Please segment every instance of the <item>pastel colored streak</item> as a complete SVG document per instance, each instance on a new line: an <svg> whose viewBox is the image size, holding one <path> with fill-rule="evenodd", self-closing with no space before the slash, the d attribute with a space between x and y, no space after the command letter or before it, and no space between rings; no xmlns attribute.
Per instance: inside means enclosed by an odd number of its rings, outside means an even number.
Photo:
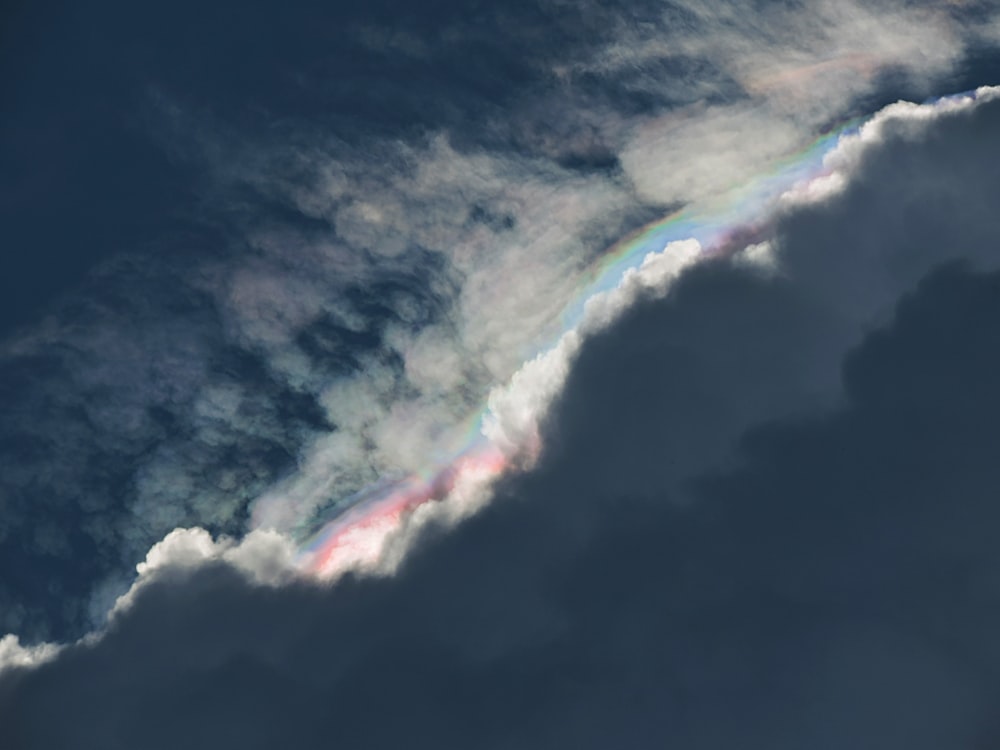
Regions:
<svg viewBox="0 0 1000 750"><path fill-rule="evenodd" d="M881 63L874 55L857 52L853 52L801 66L777 70L763 71L749 77L743 82L750 92L762 92L779 88L805 87L812 84L817 77L837 73L849 73L869 78L877 72Z"/></svg>
<svg viewBox="0 0 1000 750"><path fill-rule="evenodd" d="M446 499L460 480L472 476L484 482L501 474L507 466L507 458L487 441L481 441L428 477L414 475L387 485L381 485L360 499L346 512L328 523L302 547L299 557L299 566L321 576L329 576L351 566L374 564L379 560L386 538L399 527L407 515L424 503Z"/></svg>

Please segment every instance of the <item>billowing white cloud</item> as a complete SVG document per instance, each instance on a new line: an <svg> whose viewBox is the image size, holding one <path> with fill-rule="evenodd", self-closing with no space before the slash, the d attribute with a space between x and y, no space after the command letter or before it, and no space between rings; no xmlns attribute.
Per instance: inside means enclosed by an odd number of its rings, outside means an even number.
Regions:
<svg viewBox="0 0 1000 750"><path fill-rule="evenodd" d="M59 652L61 647L55 644L45 643L28 646L22 645L18 636L14 634L8 634L0 637L0 673L11 668L29 668L37 666L53 659Z"/></svg>
<svg viewBox="0 0 1000 750"><path fill-rule="evenodd" d="M109 615L112 619L119 616L131 606L138 592L159 577L197 568L211 562L224 562L247 577L249 582L259 585L275 586L284 583L299 575L295 562L295 548L292 540L274 531L258 530L252 531L239 540L227 537L214 538L203 528L176 528L149 549L145 559L136 566L138 576L127 592L119 597Z"/></svg>

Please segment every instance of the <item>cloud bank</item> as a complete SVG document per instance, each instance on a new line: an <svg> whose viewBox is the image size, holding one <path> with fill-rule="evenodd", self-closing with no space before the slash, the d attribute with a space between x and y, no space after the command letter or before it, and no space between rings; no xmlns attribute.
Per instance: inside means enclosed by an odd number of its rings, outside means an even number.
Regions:
<svg viewBox="0 0 1000 750"><path fill-rule="evenodd" d="M583 339L538 429L543 450L534 466L499 480L492 502L461 524L424 522L405 564L390 578L346 576L331 585L281 574L288 561L279 534L220 544L201 531L177 532L151 551L138 586L102 636L68 647L37 668L13 666L0 675L0 740L15 747L208 747L322 741L364 747L495 747L720 746L905 748L990 747L997 743L996 587L994 430L999 412L996 323L1000 318L1000 234L991 209L999 194L1000 98L984 89L975 101L889 108L832 153L827 189L788 194L760 242L695 263L665 288L635 283L617 312ZM51 721L51 706L63 706L60 722Z"/></svg>
<svg viewBox="0 0 1000 750"><path fill-rule="evenodd" d="M588 284L603 250L629 231L677 207L708 211L722 194L807 144L833 124L901 94L926 96L967 73L971 57L995 42L996 10L988 4L816 3L746 8L723 2L584 4L522 2L478 13L448 2L423 15L387 21L382 9L337 8L327 23L314 22L304 9L288 7L289 27L265 24L282 58L276 61L240 33L219 33L202 69L176 66L168 48L150 44L146 118L165 152L197 173L197 199L184 229L103 262L81 288L8 337L3 344L3 519L0 523L0 561L9 573L0 586L0 630L19 634L25 643L72 639L101 624L152 546L177 528L198 527L237 539L252 529L275 529L301 541L323 520L341 515L366 487L426 473L464 446L492 390L504 384L562 333L564 309ZM493 396L509 441L535 429L535 409L561 390L564 365L515 426L511 396ZM245 78L227 80L225 59L248 59ZM205 32L233 30L230 17L205 17ZM243 30L261 26L258 10L245 9ZM754 415L736 417L730 433ZM248 115L241 99L258 102Z"/></svg>

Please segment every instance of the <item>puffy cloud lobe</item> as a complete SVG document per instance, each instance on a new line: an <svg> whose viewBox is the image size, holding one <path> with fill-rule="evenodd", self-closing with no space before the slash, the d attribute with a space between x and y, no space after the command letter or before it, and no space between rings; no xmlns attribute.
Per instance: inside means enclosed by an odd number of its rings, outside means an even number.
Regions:
<svg viewBox="0 0 1000 750"><path fill-rule="evenodd" d="M16 747L256 747L317 741L363 747L591 747L664 745L685 748L729 746L931 749L993 746L1000 685L995 638L997 475L992 436L1000 411L997 323L1000 319L997 228L985 208L996 198L997 101L988 101L942 118L890 126L858 161L843 189L822 202L790 207L774 228L775 272L720 258L685 272L665 298L641 297L611 325L584 341L562 393L541 429L548 449L532 471L506 479L493 502L456 529L426 524L423 539L392 579L344 578L330 588L295 579L282 586L258 585L222 558L202 532L181 532L150 559L199 562L149 579L102 638L72 647L36 669L9 669L0 679L0 739ZM949 210L916 212L913 204L931 185ZM61 705L61 722L51 722L51 706Z"/></svg>
<svg viewBox="0 0 1000 750"><path fill-rule="evenodd" d="M8 634L0 638L0 672L12 667L29 668L44 662L54 657L59 652L59 647L53 644L41 644L30 646L25 646L20 643L20 639L15 634Z"/></svg>
<svg viewBox="0 0 1000 750"><path fill-rule="evenodd" d="M215 540L207 530L196 528L176 528L149 550L144 561L136 566L138 577L127 593L119 597L109 615L111 618L120 617L131 605L140 590L159 577L198 568L215 561L221 561L241 573L252 583L272 586L286 583L299 573L294 563L295 549L291 539L273 531L259 530L253 531L238 541L225 536Z"/></svg>

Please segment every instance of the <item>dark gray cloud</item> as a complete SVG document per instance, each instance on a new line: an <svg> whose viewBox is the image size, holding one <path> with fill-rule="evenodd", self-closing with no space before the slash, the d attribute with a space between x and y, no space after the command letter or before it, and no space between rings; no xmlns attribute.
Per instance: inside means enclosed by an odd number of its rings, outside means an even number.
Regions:
<svg viewBox="0 0 1000 750"><path fill-rule="evenodd" d="M823 419L774 424L747 437L743 468L699 484L697 505L686 510L616 496L593 516L588 544L574 543L572 501L555 510L527 481L507 487L512 496L416 555L397 580L344 583L326 592L311 587L253 588L227 567L206 567L179 579L165 578L143 592L132 610L97 646L77 648L46 668L6 679L3 730L14 747L168 747L176 744L266 747L278 741L335 741L361 746L549 746L571 742L585 747L669 741L682 748L742 740L777 747L973 747L1000 689L994 640L993 587L998 561L989 530L997 521L992 489L998 479L989 440L997 415L995 330L1000 279L953 269L936 275L901 306L895 326L871 338L847 360L848 407ZM60 724L49 720L52 705L62 705Z"/></svg>
<svg viewBox="0 0 1000 750"><path fill-rule="evenodd" d="M995 616L998 578L995 429L1000 412L998 228L990 210L1000 192L995 170L1000 102L994 100L934 119L907 116L882 121L880 136L844 155L857 160L845 189L819 202L791 206L772 230L777 272L722 257L687 272L664 299L640 299L612 328L588 338L544 427L546 451L535 470L503 480L491 505L454 529L430 525L394 578L344 578L336 584L252 585L236 568L218 561L191 567L165 567L146 581L102 637L69 648L49 663L0 676L0 743L19 748L205 747L319 743L357 747L712 747L971 749L994 747L1000 682Z"/></svg>

